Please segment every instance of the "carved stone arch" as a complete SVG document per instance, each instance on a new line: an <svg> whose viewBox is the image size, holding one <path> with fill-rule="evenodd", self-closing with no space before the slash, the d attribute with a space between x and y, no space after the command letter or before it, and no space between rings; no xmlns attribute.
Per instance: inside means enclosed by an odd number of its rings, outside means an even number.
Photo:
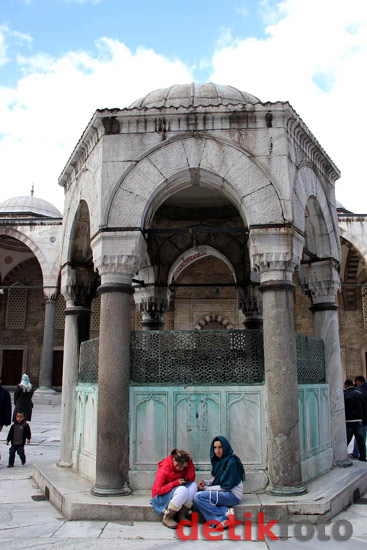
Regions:
<svg viewBox="0 0 367 550"><path fill-rule="evenodd" d="M212 247L207 245L201 245L197 247L188 249L179 256L172 265L168 275L167 281L168 287L171 283L173 279L174 281L180 273L190 265L197 261L209 256L212 256L217 258L224 262L229 269L236 283L236 275L232 265L226 256L219 251Z"/></svg>
<svg viewBox="0 0 367 550"><path fill-rule="evenodd" d="M277 223L284 223L284 219L290 219L290 212L286 212L288 202L281 199L280 186L275 183L276 179L256 160L233 143L207 136L198 138L183 136L181 138L164 144L150 151L134 166L130 166L120 178L111 194L102 222L111 227L131 226L136 227L147 227L152 214L168 196L192 184L192 182L218 190L228 197L237 207L246 225Z"/></svg>
<svg viewBox="0 0 367 550"><path fill-rule="evenodd" d="M350 243L354 248L366 270L367 270L367 248L366 244L361 241L353 234L342 227L339 227L339 230L341 238L346 244Z"/></svg>
<svg viewBox="0 0 367 550"><path fill-rule="evenodd" d="M306 242L305 245L313 254L320 258L332 257L339 261L340 259L340 246L337 229L337 223L330 210L329 205L322 186L313 168L308 163L303 163L299 168L296 175L295 180L293 196L293 223L304 233Z"/></svg>
<svg viewBox="0 0 367 550"><path fill-rule="evenodd" d="M33 240L23 233L19 231L12 228L6 227L8 228L0 228L0 236L3 235L9 236L22 242L32 251L36 258L40 266L42 275L43 282L49 280L50 280L50 267L41 249L35 244Z"/></svg>
<svg viewBox="0 0 367 550"><path fill-rule="evenodd" d="M81 203L82 202L86 203L89 212L90 226L90 232L91 236L93 235L91 214L90 201L88 197L81 196L80 190L77 186L72 192L72 196L69 198L65 212L63 222L63 237L61 253L61 266L68 262L69 258L71 237L76 216ZM98 220L95 220L95 223L98 223Z"/></svg>
<svg viewBox="0 0 367 550"><path fill-rule="evenodd" d="M229 319L225 317L220 314L212 313L206 315L196 322L194 329L199 330L203 329L206 325L212 322L217 322L221 324L228 330L233 330L233 325Z"/></svg>
<svg viewBox="0 0 367 550"><path fill-rule="evenodd" d="M341 243L347 247L348 251L345 259L345 263L343 271L341 274L342 283L345 283L342 287L342 294L344 305L344 309L353 311L357 310L359 301L361 296L361 287L357 285L367 282L367 264L365 259L359 250L348 240L344 237L341 237ZM358 269L361 262L364 271L364 275L360 280L358 277Z"/></svg>

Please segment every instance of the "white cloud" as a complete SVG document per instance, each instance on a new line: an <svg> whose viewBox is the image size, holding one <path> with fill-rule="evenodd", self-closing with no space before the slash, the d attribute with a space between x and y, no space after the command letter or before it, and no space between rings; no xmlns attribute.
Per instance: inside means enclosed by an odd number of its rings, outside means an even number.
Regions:
<svg viewBox="0 0 367 550"><path fill-rule="evenodd" d="M250 16L249 15L250 13L248 9L245 4L240 5L242 6L237 6L236 11L239 14L244 17Z"/></svg>
<svg viewBox="0 0 367 550"><path fill-rule="evenodd" d="M170 60L150 50L142 48L133 53L121 42L102 37L97 44L97 54L93 56L84 52L70 52L56 59L42 53L29 57L19 56L17 62L25 73L14 88L0 86L0 118L1 122L0 145L0 201L13 196L29 194L31 183L35 182L35 194L55 204L61 210L63 206L63 192L57 183L57 179L86 125L97 108L114 107L124 107L154 89L177 83L191 82L193 78L191 70L178 60Z"/></svg>
<svg viewBox="0 0 367 550"><path fill-rule="evenodd" d="M273 24L267 27L265 39L248 38L243 40L235 40L216 51L213 56L213 71L209 79L215 82L234 85L257 96L263 101L288 100L300 115L332 159L342 171L342 177L336 186L338 200L356 212L367 211L367 176L364 168L365 146L365 129L367 125L367 112L364 108L364 100L367 94L367 2L363 0L322 0L285 0L276 7L268 2L265 7L273 10Z"/></svg>
<svg viewBox="0 0 367 550"><path fill-rule="evenodd" d="M9 47L13 44L25 44L30 45L32 41L30 34L21 33L17 31L13 31L5 24L0 25L0 67L9 61L8 52Z"/></svg>

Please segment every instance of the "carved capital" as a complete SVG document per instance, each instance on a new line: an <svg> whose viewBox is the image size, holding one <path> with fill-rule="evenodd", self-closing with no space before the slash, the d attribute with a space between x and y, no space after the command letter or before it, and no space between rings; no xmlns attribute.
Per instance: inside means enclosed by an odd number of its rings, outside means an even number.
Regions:
<svg viewBox="0 0 367 550"><path fill-rule="evenodd" d="M238 305L239 309L243 312L245 319L243 323L246 328L260 328L262 324L263 319L262 300L262 296L258 289L258 285L249 285L247 286L238 288Z"/></svg>
<svg viewBox="0 0 367 550"><path fill-rule="evenodd" d="M302 256L304 243L304 237L289 227L266 227L262 228L251 228L249 239L251 266L253 270L259 273L261 283L271 280L284 280L291 281L294 269L299 263Z"/></svg>
<svg viewBox="0 0 367 550"><path fill-rule="evenodd" d="M149 287L136 288L134 298L136 303L139 307L139 311L146 313L152 314L153 313L162 314L167 311L169 307L170 293L169 289L166 287L160 287L153 286Z"/></svg>
<svg viewBox="0 0 367 550"><path fill-rule="evenodd" d="M65 299L67 308L69 307L76 306L89 307L92 300L95 294L96 288L97 278L95 274L91 269L82 267L75 268L67 265L62 269L61 276L61 291Z"/></svg>
<svg viewBox="0 0 367 550"><path fill-rule="evenodd" d="M44 287L43 290L45 302L51 301L55 301L55 303L57 299L59 294L59 291L57 287Z"/></svg>
<svg viewBox="0 0 367 550"><path fill-rule="evenodd" d="M100 233L95 237L91 243L93 254L94 264L100 275L102 284L120 283L121 284L131 284L132 279L136 274L140 268L145 253L146 245L141 233L137 232L106 232Z"/></svg>
<svg viewBox="0 0 367 550"><path fill-rule="evenodd" d="M337 293L340 288L340 279L337 267L338 267L337 261L329 260L325 260L327 261L315 262L301 265L298 270L298 277L303 292L311 298L313 304L328 303L335 303Z"/></svg>

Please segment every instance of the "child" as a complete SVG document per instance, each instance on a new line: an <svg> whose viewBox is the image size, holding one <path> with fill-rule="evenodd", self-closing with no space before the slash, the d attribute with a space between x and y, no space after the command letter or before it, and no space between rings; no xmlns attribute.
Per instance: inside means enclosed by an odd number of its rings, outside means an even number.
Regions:
<svg viewBox="0 0 367 550"><path fill-rule="evenodd" d="M12 444L9 451L9 462L8 467L14 467L15 453L17 452L20 458L23 466L26 462L26 457L24 451L24 445L27 439L27 444L30 444L31 435L31 431L29 426L25 419L23 412L16 412L16 420L14 424L10 427L9 433L7 437L7 444L8 446L10 441Z"/></svg>

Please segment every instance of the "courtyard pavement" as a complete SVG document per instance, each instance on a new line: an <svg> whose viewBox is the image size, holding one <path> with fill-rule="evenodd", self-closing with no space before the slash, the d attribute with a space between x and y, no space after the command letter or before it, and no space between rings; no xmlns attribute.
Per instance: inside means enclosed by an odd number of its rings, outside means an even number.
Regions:
<svg viewBox="0 0 367 550"><path fill-rule="evenodd" d="M2 456L0 462L0 549L13 550L33 549L72 550L101 550L107 547L142 550L161 548L165 550L172 550L188 548L209 550L236 549L243 546L248 550L303 550L320 549L360 550L367 548L367 494L357 503L351 506L333 519L331 523L319 528L312 536L313 526L309 532L310 540L300 540L293 526L289 527L288 538L257 540L257 528L253 527L251 540L244 540L244 531L243 526L236 527L236 534L241 535L241 540L229 540L228 530L224 534L224 540L209 541L204 538L199 525L199 540L180 540L174 530L169 530L157 522L68 521L45 498L32 479L32 465L44 462L57 461L59 455L60 433L60 405L46 405L36 404L31 424L32 436L31 444L26 446L27 464L21 467L18 455L13 469L7 469L8 448L5 444L8 428L4 428L0 435L0 452ZM352 536L347 540L335 540L339 527L342 537L343 533L341 520L347 520L347 527L353 530ZM271 529L275 534L279 534L279 525ZM321 540L323 530L330 540ZM304 526L303 534L307 536L307 526Z"/></svg>

